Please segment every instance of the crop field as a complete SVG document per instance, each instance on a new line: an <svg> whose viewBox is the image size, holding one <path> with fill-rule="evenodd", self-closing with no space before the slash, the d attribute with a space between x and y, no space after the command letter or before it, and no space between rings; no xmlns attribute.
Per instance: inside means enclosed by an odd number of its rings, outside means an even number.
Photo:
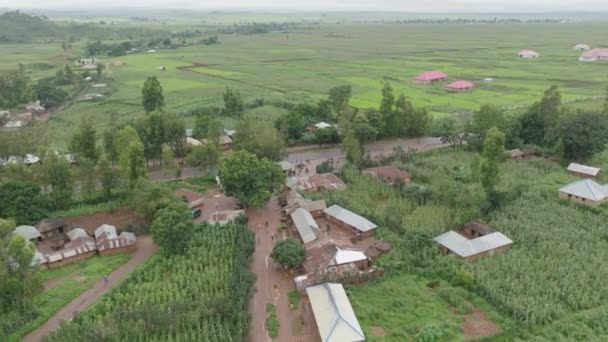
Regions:
<svg viewBox="0 0 608 342"><path fill-rule="evenodd" d="M413 181L424 187L416 191L412 188L400 190L347 172L348 190L325 196L327 200L355 210L380 225L379 235L394 245L394 250L378 262L387 269L387 279L361 288L353 288L354 304L363 315L364 328L379 325L394 319L380 313L394 311L391 291L401 291L390 287L393 281L406 284L401 272L418 274L432 280L436 277L451 279L455 270L465 270L472 273L474 282L470 292L485 299L502 317L513 322L504 327L504 340L543 338L553 340L604 340L608 335L603 327L594 323L608 310L605 300L608 296L603 285L608 279L608 270L603 263L606 258L606 221L608 213L605 208L587 208L557 199L557 189L575 180L562 166L542 159L519 162L508 162L501 167L501 182L499 187L505 202L487 218L489 224L512 239L515 243L509 251L471 263L461 262L451 257L441 256L432 238L461 224L480 217L479 208L484 196L480 184L471 181L468 163L472 154L466 152L449 150L417 156L401 165L413 175ZM384 327L391 340L399 340L400 336L411 336L424 327L414 325L404 330L394 329L394 323ZM428 322L442 321L439 315L445 311L438 302L436 309L428 312ZM454 326L447 323L442 329L445 334L454 334ZM580 329L556 329L560 324L579 325ZM368 301L370 292L378 291L378 298ZM404 305L413 305L414 298L407 299ZM431 297L426 303L430 305L435 300ZM426 243L416 242L421 237Z"/></svg>
<svg viewBox="0 0 608 342"><path fill-rule="evenodd" d="M605 34L608 24L600 22L560 23L480 24L390 24L368 23L346 20L339 22L322 22L309 28L255 35L219 35L221 45L193 45L172 50L161 49L156 53L141 53L112 58L99 57L109 65L107 73L110 95L95 103L76 103L54 114L48 123L58 148L65 149L67 140L82 117L92 117L102 130L109 122L110 112L115 111L126 121L143 115L141 103L141 88L147 76L157 76L163 85L168 110L179 112L202 106L221 105L221 95L227 86L239 89L247 102L257 99L308 102L324 97L331 87L346 84L353 86L352 105L363 108L378 107L381 87L386 80L390 81L397 93L404 93L415 105L426 106L436 115L473 110L487 102L502 106L525 105L532 103L553 83L560 86L565 99L584 98L603 94L608 81L607 62L581 63L572 47L575 43L584 42L596 47L607 44ZM62 52L59 43L28 45L6 45L6 52L0 56L0 70L8 70L23 62L33 80L53 75L57 67L84 55L84 42L77 42L72 51ZM419 85L412 82L414 75L433 69L442 70L450 76L450 81L464 79L478 82L475 90L464 93L448 93L444 88L445 84ZM542 57L537 60L520 60L516 53L525 47L538 50ZM483 78L495 78L492 83L481 83ZM119 60L127 65L114 66Z"/></svg>

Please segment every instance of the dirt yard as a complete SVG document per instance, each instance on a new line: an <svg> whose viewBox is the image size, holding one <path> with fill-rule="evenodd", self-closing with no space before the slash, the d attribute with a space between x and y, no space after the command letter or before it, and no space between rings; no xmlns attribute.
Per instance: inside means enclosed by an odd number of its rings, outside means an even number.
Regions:
<svg viewBox="0 0 608 342"><path fill-rule="evenodd" d="M144 222L138 218L133 210L127 208L123 208L112 211L101 212L89 215L85 215L62 218L68 226L67 232L73 228L78 227L84 228L90 235L93 235L95 229L104 224L108 224L116 226L119 231L130 225L136 225Z"/></svg>
<svg viewBox="0 0 608 342"><path fill-rule="evenodd" d="M474 309L471 313L467 314L464 318L465 320L461 327L463 331L464 335L467 340L473 340L485 337L496 335L502 332L501 326L491 320L486 314L486 313L478 309Z"/></svg>

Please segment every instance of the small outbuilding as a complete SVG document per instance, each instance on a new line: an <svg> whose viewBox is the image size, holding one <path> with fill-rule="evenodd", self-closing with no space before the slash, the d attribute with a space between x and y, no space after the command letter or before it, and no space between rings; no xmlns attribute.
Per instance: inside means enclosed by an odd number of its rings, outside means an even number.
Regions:
<svg viewBox="0 0 608 342"><path fill-rule="evenodd" d="M64 229L68 226L67 225L64 220L60 219L46 219L37 224L37 229L41 234L43 239L48 239L52 237L56 233L64 233Z"/></svg>
<svg viewBox="0 0 608 342"><path fill-rule="evenodd" d="M339 178L335 174L331 173L327 173L323 174L316 174L300 180L297 186L299 190L310 192L319 192L331 190L342 190L346 188L346 184Z"/></svg>
<svg viewBox="0 0 608 342"><path fill-rule="evenodd" d="M218 145L220 150L225 151L230 150L232 146L233 141L231 137L227 135L220 135L218 139ZM207 144L210 142L206 139L201 139L202 144Z"/></svg>
<svg viewBox="0 0 608 342"><path fill-rule="evenodd" d="M577 51L588 51L592 48L590 46L586 44L581 43L579 44L575 44L577 45L573 46L573 49Z"/></svg>
<svg viewBox="0 0 608 342"><path fill-rule="evenodd" d="M350 231L360 238L365 238L374 235L377 225L359 215L337 205L333 205L323 211L327 220L331 223L339 227L346 229Z"/></svg>
<svg viewBox="0 0 608 342"><path fill-rule="evenodd" d="M325 283L319 285L308 287L306 290L322 342L356 342L365 341L365 336L352 308L346 293L342 285L338 283Z"/></svg>
<svg viewBox="0 0 608 342"><path fill-rule="evenodd" d="M75 239L83 237L87 237L89 236L86 231L82 228L75 228L73 229L67 233L67 235L70 241L77 240Z"/></svg>
<svg viewBox="0 0 608 342"><path fill-rule="evenodd" d="M369 175L376 178L388 183L392 184L397 183L409 184L411 182L411 178L410 174L406 172L401 170L394 166L382 166L380 167L376 167L370 168L363 170L363 174Z"/></svg>
<svg viewBox="0 0 608 342"><path fill-rule="evenodd" d="M306 244L311 242L317 239L316 233L320 231L319 227L311 214L307 210L302 208L297 208L290 216L295 227L298 232L303 243Z"/></svg>
<svg viewBox="0 0 608 342"><path fill-rule="evenodd" d="M589 166L576 163L570 163L567 169L568 173L575 176L579 177L588 178L596 178L600 175L601 171L601 169L596 167Z"/></svg>
<svg viewBox="0 0 608 342"><path fill-rule="evenodd" d="M34 242L43 240L41 234L36 227L24 225L22 225L15 228L14 233L15 234L22 236L26 241L30 241Z"/></svg>
<svg viewBox="0 0 608 342"><path fill-rule="evenodd" d="M590 179L583 179L570 184L563 187L558 190L558 195L560 199L566 199L572 202L589 206L595 206L600 205L606 202L608 198L608 185L601 185Z"/></svg>
<svg viewBox="0 0 608 342"><path fill-rule="evenodd" d="M540 54L537 52L533 50L525 49L526 50L521 50L518 54L519 57L523 59L535 59L540 58Z"/></svg>
<svg viewBox="0 0 608 342"><path fill-rule="evenodd" d="M461 80L450 83L446 87L447 90L453 92L461 92L470 90L474 88L474 84L472 82L464 80Z"/></svg>
<svg viewBox="0 0 608 342"><path fill-rule="evenodd" d="M447 80L448 79L448 75L442 72L437 70L432 70L434 71L429 71L421 74L415 77L414 80L417 83L424 84L428 84Z"/></svg>
<svg viewBox="0 0 608 342"><path fill-rule="evenodd" d="M135 235L132 233L124 232L119 235L117 235L116 227L105 224L98 227L95 231L95 240L98 251L100 255L109 255L121 252L130 252L134 250L136 241Z"/></svg>
<svg viewBox="0 0 608 342"><path fill-rule="evenodd" d="M491 256L509 249L513 241L501 233L496 231L488 225L479 221L471 221L463 226L461 232L449 231L433 239L441 246L443 254L452 253L465 260L472 261L487 256Z"/></svg>

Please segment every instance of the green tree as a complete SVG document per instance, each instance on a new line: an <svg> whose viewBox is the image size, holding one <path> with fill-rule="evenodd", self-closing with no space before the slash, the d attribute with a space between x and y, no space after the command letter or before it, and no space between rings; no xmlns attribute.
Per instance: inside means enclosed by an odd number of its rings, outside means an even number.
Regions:
<svg viewBox="0 0 608 342"><path fill-rule="evenodd" d="M170 174L175 175L180 166L175 162L174 154L170 146L164 144L162 147L162 166L163 172L166 176Z"/></svg>
<svg viewBox="0 0 608 342"><path fill-rule="evenodd" d="M134 209L137 215L141 218L150 220L153 219L158 210L165 207L174 200L173 196L168 188L159 184L152 183L144 179L139 179L136 183L136 185L129 196L132 209Z"/></svg>
<svg viewBox="0 0 608 342"><path fill-rule="evenodd" d="M80 158L88 159L93 162L97 162L98 156L97 141L96 130L91 120L86 118L83 118L77 131L73 134L70 146L71 152L78 154Z"/></svg>
<svg viewBox="0 0 608 342"><path fill-rule="evenodd" d="M562 120L560 131L560 135L563 145L563 153L564 157L570 160L577 160L581 161L590 158L595 154L602 151L608 142L608 118L604 115L600 113L588 112L581 112L576 114L568 116Z"/></svg>
<svg viewBox="0 0 608 342"><path fill-rule="evenodd" d="M505 130L507 123L504 110L493 105L485 104L480 107L480 109L474 112L470 127L471 133L473 133L468 141L469 145L473 146L476 150L481 150L487 132L493 127L495 127L503 131Z"/></svg>
<svg viewBox="0 0 608 342"><path fill-rule="evenodd" d="M552 146L558 138L557 134L559 129L558 124L562 111L562 104L561 95L556 85L552 86L544 92L543 98L538 102L534 103L520 119L520 136L523 141L528 144L534 144L544 146Z"/></svg>
<svg viewBox="0 0 608 342"><path fill-rule="evenodd" d="M340 113L348 107L349 103L352 93L352 87L349 85L342 86L334 87L329 90L329 94L328 98L331 104L332 108L335 113Z"/></svg>
<svg viewBox="0 0 608 342"><path fill-rule="evenodd" d="M285 180L285 176L278 164L265 158L258 159L256 156L246 151L241 150L233 153L221 161L219 169L219 175L224 189L227 195L236 197L243 206L254 207L261 207L268 203L273 193L283 185Z"/></svg>
<svg viewBox="0 0 608 342"><path fill-rule="evenodd" d="M608 86L606 89L605 100L604 98L603 113L606 115L608 115Z"/></svg>
<svg viewBox="0 0 608 342"><path fill-rule="evenodd" d="M50 108L59 106L65 102L69 94L51 82L42 80L35 85L33 89L36 95L36 98L40 101L41 105L47 108Z"/></svg>
<svg viewBox="0 0 608 342"><path fill-rule="evenodd" d="M154 221L151 230L152 235L155 243L161 247L164 251L170 254L175 254L184 252L194 232L194 226L191 212L187 205L182 202L174 201L166 207L158 211L154 216Z"/></svg>
<svg viewBox="0 0 608 342"><path fill-rule="evenodd" d="M197 168L198 171L204 171L210 170L216 167L219 161L220 154L215 145L211 144L204 145L198 146L193 147L191 152L187 155L186 160L187 165Z"/></svg>
<svg viewBox="0 0 608 342"><path fill-rule="evenodd" d="M95 169L95 165L92 161L88 159L80 160L80 165L81 191L81 195L84 199L89 200L94 198L96 193L96 187L97 181Z"/></svg>
<svg viewBox="0 0 608 342"><path fill-rule="evenodd" d="M504 143L505 139L504 135L498 128L494 127L488 131L484 142L480 172L481 183L488 194L494 194L496 186L500 181L499 166L505 159Z"/></svg>
<svg viewBox="0 0 608 342"><path fill-rule="evenodd" d="M50 186L52 190L49 196L51 206L56 209L60 209L67 208L71 203L73 191L73 186L69 162L64 158L59 156L53 152L48 152L44 158L43 171L43 181Z"/></svg>
<svg viewBox="0 0 608 342"><path fill-rule="evenodd" d="M28 77L25 74L25 70L21 64L17 71L13 71L0 75L0 108L12 108L30 101L35 98L35 94L30 85Z"/></svg>
<svg viewBox="0 0 608 342"><path fill-rule="evenodd" d="M143 145L136 132L131 126L125 126L119 133L117 141L118 142L119 166L124 179L127 181L131 188L133 188L138 179L145 177L145 161Z"/></svg>
<svg viewBox="0 0 608 342"><path fill-rule="evenodd" d="M306 259L307 253L305 248L302 244L295 240L291 239L286 239L277 242L274 247L270 255L273 260L287 269L293 269L299 267Z"/></svg>
<svg viewBox="0 0 608 342"><path fill-rule="evenodd" d="M363 147L360 142L357 138L353 130L347 130L344 135L343 144L343 150L345 151L347 160L354 165L358 165L363 155Z"/></svg>
<svg viewBox="0 0 608 342"><path fill-rule="evenodd" d="M118 146L117 142L119 131L117 120L117 112L111 112L110 126L109 129L104 132L103 137L103 145L105 154L109 162L111 162L113 166L118 162L119 156Z"/></svg>
<svg viewBox="0 0 608 342"><path fill-rule="evenodd" d="M142 89L142 96L143 106L147 114L155 111L160 110L164 107L165 103L163 89L160 83L155 76L152 76L147 78Z"/></svg>
<svg viewBox="0 0 608 342"><path fill-rule="evenodd" d="M224 91L223 98L225 111L228 116L239 117L242 115L244 108L244 102L239 92L231 88L226 88L225 93Z"/></svg>
<svg viewBox="0 0 608 342"><path fill-rule="evenodd" d="M333 127L322 128L324 129L319 129L314 132L315 140L317 143L321 145L326 144L332 144L340 142L340 136L338 131L336 128L332 126Z"/></svg>
<svg viewBox="0 0 608 342"><path fill-rule="evenodd" d="M374 125L370 124L365 113L361 112L356 115L352 121L352 127L358 140L362 143L367 143L375 140L379 134L378 129Z"/></svg>
<svg viewBox="0 0 608 342"><path fill-rule="evenodd" d="M100 174L100 180L104 198L110 198L113 190L116 185L116 176L114 171L108 160L105 155L102 155L99 160L98 165L99 170Z"/></svg>
<svg viewBox="0 0 608 342"><path fill-rule="evenodd" d="M285 147L283 140L277 129L270 125L268 122L251 118L247 118L239 123L236 129L236 133L234 136L233 146L234 150L244 150L256 155L260 158L264 157L276 161L280 160Z"/></svg>
<svg viewBox="0 0 608 342"><path fill-rule="evenodd" d="M393 94L393 89L389 82L386 82L383 87L382 92L382 99L379 110L381 114L385 117L389 116L393 111L393 107L395 103L395 98Z"/></svg>
<svg viewBox="0 0 608 342"><path fill-rule="evenodd" d="M11 181L0 184L0 211L0 217L13 219L19 225L31 225L47 217L48 213L47 209L48 205L41 193L40 186L29 182L18 182Z"/></svg>
<svg viewBox="0 0 608 342"><path fill-rule="evenodd" d="M104 69L104 65L100 63L99 62L96 66L96 72L98 77L101 77Z"/></svg>

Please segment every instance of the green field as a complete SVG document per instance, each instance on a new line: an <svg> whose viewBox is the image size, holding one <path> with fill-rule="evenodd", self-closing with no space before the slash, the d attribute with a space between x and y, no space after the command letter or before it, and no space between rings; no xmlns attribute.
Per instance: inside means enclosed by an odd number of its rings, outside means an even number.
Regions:
<svg viewBox="0 0 608 342"><path fill-rule="evenodd" d="M57 147L65 150L67 141L81 118L92 117L102 130L108 124L110 111L118 111L122 120L127 121L143 115L141 103L141 87L147 76L157 76L163 85L168 110L179 112L202 106L221 105L221 94L227 86L238 89L248 102L260 98L295 102L310 102L325 96L330 87L345 84L353 86L352 105L360 107L378 107L382 83L389 79L397 92L402 92L417 105L428 107L433 113L442 114L473 110L487 102L502 106L527 105L536 100L544 90L554 83L560 86L565 99L584 98L603 94L608 81L605 62L580 64L577 59L578 53L571 48L576 42L585 42L593 46L606 44L604 32L608 29L608 23L603 22L492 24L391 24L367 23L345 20L338 23L326 21L308 28L254 35L220 34L221 45L198 45L111 58L100 57L106 64L122 60L127 66L111 67L105 73L111 86L111 94L98 103L77 103L53 115L49 123ZM3 53L0 57L0 71L15 68L18 63L25 63L30 76L35 79L52 75L56 69L45 69L51 66L57 67L83 55L84 42L78 42L70 52L64 54L59 43L28 45L3 45ZM451 80L463 79L478 81L484 78L495 78L493 83L478 83L475 91L453 94L444 91L444 85L416 85L411 80L416 74L437 68L449 74ZM523 48L533 48L541 53L540 60L521 60L515 55ZM184 21L182 27L188 27L190 21Z"/></svg>

